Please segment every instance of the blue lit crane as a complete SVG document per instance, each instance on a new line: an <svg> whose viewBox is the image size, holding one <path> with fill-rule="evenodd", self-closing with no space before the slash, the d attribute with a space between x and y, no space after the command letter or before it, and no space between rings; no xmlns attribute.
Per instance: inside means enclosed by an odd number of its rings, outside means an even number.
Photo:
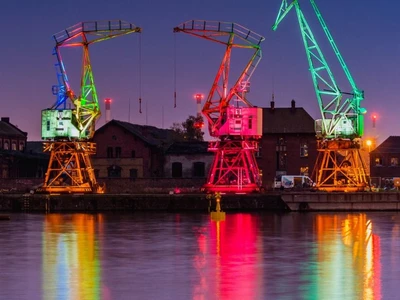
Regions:
<svg viewBox="0 0 400 300"><path fill-rule="evenodd" d="M40 191L52 193L80 193L84 192L93 193L103 193L105 189L97 183L90 159L90 155L96 154L96 144L90 141L94 134L96 120L100 117L101 113L89 55L89 46L95 43L131 33L141 32L140 28L122 20L111 20L109 21L100 21L82 22L75 25L53 35L56 45L53 52L57 60L56 65L58 85L53 87L53 93L57 98L55 104L48 109L42 110L42 139L47 140L44 144L44 151L50 152L50 159L43 186ZM79 95L74 92L69 82L65 66L61 56L61 49L66 47L81 47L83 51L82 68ZM69 105L72 109L67 107L67 101Z"/></svg>

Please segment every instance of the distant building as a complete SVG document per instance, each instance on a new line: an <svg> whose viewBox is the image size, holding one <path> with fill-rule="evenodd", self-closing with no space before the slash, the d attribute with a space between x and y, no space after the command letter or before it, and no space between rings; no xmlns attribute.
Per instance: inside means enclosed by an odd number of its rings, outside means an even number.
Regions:
<svg viewBox="0 0 400 300"><path fill-rule="evenodd" d="M164 154L167 148L174 142L175 132L170 129L162 129L152 126L132 124L127 122L115 120L111 120L96 131L92 140L97 144L97 152L92 159L93 167L97 178L140 178L163 177L165 159Z"/></svg>
<svg viewBox="0 0 400 300"><path fill-rule="evenodd" d="M214 153L208 151L208 142L196 141L187 141L183 142L175 142L168 148L165 154L165 158L164 173L166 178L207 178L209 170L214 158Z"/></svg>
<svg viewBox="0 0 400 300"><path fill-rule="evenodd" d="M317 147L316 136L314 126L314 119L301 107L296 107L294 100L291 100L291 107L279 108L275 107L275 102L271 100L271 104L269 108L263 108L263 135L260 144L260 149L256 156L263 178L263 186L268 188L272 186L275 178L284 175L306 175L311 177L317 155Z"/></svg>
<svg viewBox="0 0 400 300"><path fill-rule="evenodd" d="M48 161L48 156L41 151L32 151L30 144L32 142L27 142L27 132L22 131L16 126L10 123L10 119L7 117L2 117L0 123L0 178L39 178L44 176L44 171L47 167Z"/></svg>
<svg viewBox="0 0 400 300"><path fill-rule="evenodd" d="M371 179L382 186L384 186L383 182L387 179L392 179L396 177L400 177L400 136L389 136L387 139L370 152L370 169Z"/></svg>

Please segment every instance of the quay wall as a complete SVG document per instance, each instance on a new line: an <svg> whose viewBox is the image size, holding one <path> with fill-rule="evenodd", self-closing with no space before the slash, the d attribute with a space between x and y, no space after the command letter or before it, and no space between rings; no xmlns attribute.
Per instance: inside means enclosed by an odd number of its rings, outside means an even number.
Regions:
<svg viewBox="0 0 400 300"><path fill-rule="evenodd" d="M17 212L90 212L113 211L125 211L129 212L140 211L167 211L171 212L178 211L207 212L215 209L215 200L208 198L206 194L197 193L187 194L106 194L67 194L57 195L8 193L0 193L0 212L12 211ZM378 193L333 193L311 192L283 192L281 193L272 193L237 195L222 195L221 206L222 211L259 211L263 210L280 211L379 211L387 210L400 211L400 193L396 192Z"/></svg>
<svg viewBox="0 0 400 300"><path fill-rule="evenodd" d="M28 194L0 194L0 211L19 212L91 212L114 211L126 212L143 211L165 211L174 212L178 211L197 212L207 212L215 210L216 204L214 199L208 199L205 194L112 194L92 195L88 194L74 195L70 194L58 195ZM264 210L281 211L288 210L288 208L278 195L256 194L249 195L238 195L224 196L221 205L223 211L235 211Z"/></svg>

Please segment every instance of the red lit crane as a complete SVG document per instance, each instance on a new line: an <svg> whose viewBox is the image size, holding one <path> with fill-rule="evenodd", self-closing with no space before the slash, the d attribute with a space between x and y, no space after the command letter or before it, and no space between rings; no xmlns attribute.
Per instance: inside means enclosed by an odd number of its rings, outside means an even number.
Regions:
<svg viewBox="0 0 400 300"><path fill-rule="evenodd" d="M207 120L210 135L219 139L209 143L209 151L216 152L204 190L208 192L251 192L261 190L261 177L255 157L255 153L258 149L258 141L262 135L262 108L254 107L246 98L250 79L261 58L261 49L260 44L265 38L236 23L212 21L192 20L183 23L174 28L174 32L182 32L226 46L225 53L202 111ZM228 80L230 72L231 55L233 48L249 49L252 54L244 69L230 89Z"/></svg>

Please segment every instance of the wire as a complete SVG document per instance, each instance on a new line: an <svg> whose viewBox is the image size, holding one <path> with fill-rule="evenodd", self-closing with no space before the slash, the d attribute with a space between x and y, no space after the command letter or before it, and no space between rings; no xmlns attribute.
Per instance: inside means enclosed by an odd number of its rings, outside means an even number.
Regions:
<svg viewBox="0 0 400 300"><path fill-rule="evenodd" d="M141 115L142 111L141 107L142 101L142 65L141 67L142 61L141 47L142 43L141 41L142 39L141 34L139 34L139 70L139 112Z"/></svg>
<svg viewBox="0 0 400 300"><path fill-rule="evenodd" d="M176 58L177 56L176 51L177 53L176 46L176 34L174 34L174 76L174 108L178 107L177 106L177 87L176 89L177 84L176 73L177 73Z"/></svg>

